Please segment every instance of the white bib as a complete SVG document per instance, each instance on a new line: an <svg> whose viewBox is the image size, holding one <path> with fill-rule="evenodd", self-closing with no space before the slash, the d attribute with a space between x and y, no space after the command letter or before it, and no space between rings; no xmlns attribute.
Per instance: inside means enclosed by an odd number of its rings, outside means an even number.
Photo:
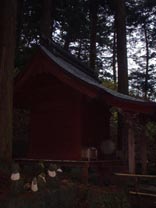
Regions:
<svg viewBox="0 0 156 208"><path fill-rule="evenodd" d="M52 171L48 170L48 175L51 177L56 177L56 171Z"/></svg>
<svg viewBox="0 0 156 208"><path fill-rule="evenodd" d="M32 180L31 186L31 190L34 192L37 192L38 190L38 186L36 182L35 184Z"/></svg>
<svg viewBox="0 0 156 208"><path fill-rule="evenodd" d="M20 179L20 173L19 172L17 173L12 173L10 178L11 178L12 181L16 181Z"/></svg>

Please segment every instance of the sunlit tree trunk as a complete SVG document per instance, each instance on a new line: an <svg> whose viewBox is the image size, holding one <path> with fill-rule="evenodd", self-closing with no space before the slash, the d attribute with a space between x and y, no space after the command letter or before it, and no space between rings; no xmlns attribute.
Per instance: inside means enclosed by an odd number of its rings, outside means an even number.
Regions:
<svg viewBox="0 0 156 208"><path fill-rule="evenodd" d="M1 2L0 23L1 32L0 33L0 160L10 161L12 157L12 107L13 101L12 103L13 98L12 94L13 85L12 87L13 81L13 70L14 66L15 48L16 36L15 38L16 24L16 8L17 4L16 0L2 0Z"/></svg>

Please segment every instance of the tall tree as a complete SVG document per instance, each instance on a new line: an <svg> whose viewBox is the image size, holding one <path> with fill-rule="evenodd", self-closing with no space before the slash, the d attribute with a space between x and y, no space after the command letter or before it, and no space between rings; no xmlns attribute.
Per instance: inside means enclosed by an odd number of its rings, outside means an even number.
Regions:
<svg viewBox="0 0 156 208"><path fill-rule="evenodd" d="M118 91L125 94L128 94L128 68L127 59L126 34L126 19L125 4L125 0L119 0L117 1L116 2L116 20L117 38L117 53L118 71Z"/></svg>
<svg viewBox="0 0 156 208"><path fill-rule="evenodd" d="M118 73L118 91L124 94L128 94L128 71L127 56L127 52L126 33L126 19L125 4L125 0L119 0L117 1L116 2L116 8L115 19L117 35L117 53ZM125 153L124 149L127 149L123 147L128 145L126 143L128 136L128 132L126 126L126 122L122 114L118 113L118 150L120 151L122 159L123 158L125 158L127 153Z"/></svg>
<svg viewBox="0 0 156 208"><path fill-rule="evenodd" d="M147 99L148 87L148 79L149 75L148 77L149 73L149 47L148 38L148 34L146 26L146 24L144 24L144 32L145 38L146 52L146 65L145 69L146 67L145 74L145 81L144 94L144 98Z"/></svg>
<svg viewBox="0 0 156 208"><path fill-rule="evenodd" d="M1 30L0 37L0 158L1 160L10 161L12 157L12 102L12 92L13 86L12 86L14 62L15 50L15 45L16 39L15 35L16 27L16 10L17 4L16 0L1 0L0 25Z"/></svg>
<svg viewBox="0 0 156 208"><path fill-rule="evenodd" d="M155 64L156 66L155 59L156 55L155 50L155 40L156 42L155 33L156 35L155 30L156 8L156 4L154 1L150 0L151 1L145 0L140 0L136 2L134 1L135 4L131 5L128 12L129 13L128 22L128 31L131 35L129 39L129 41L130 45L131 45L129 50L131 54L130 58L134 60L135 66L130 72L131 72L130 76L129 76L131 83L132 94L136 96L140 96L145 98L146 99L151 99L155 100Z"/></svg>
<svg viewBox="0 0 156 208"><path fill-rule="evenodd" d="M23 20L23 18L24 14L23 16L24 10L23 11L24 7L24 0L17 0L17 24L16 29L17 27L16 32L16 50L18 50L20 43L21 35Z"/></svg>
<svg viewBox="0 0 156 208"><path fill-rule="evenodd" d="M52 18L51 14L52 4L52 0L42 0L42 10L41 25L41 36L46 37L44 38L50 39L52 35L52 24L51 19L52 21L51 16Z"/></svg>
<svg viewBox="0 0 156 208"><path fill-rule="evenodd" d="M116 78L116 32L114 29L113 40L113 58L112 62L113 72L113 81L116 86L117 79Z"/></svg>
<svg viewBox="0 0 156 208"><path fill-rule="evenodd" d="M96 39L97 29L97 21L98 15L97 17L98 9L98 1L96 0L91 0L89 1L90 13L90 65L91 69L95 70L95 66L96 56L97 52L96 54L96 41L97 37Z"/></svg>

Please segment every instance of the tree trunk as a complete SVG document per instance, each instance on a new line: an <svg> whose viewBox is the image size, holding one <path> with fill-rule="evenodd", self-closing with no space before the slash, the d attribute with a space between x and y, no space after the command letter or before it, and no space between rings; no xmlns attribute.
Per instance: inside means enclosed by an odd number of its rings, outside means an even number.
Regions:
<svg viewBox="0 0 156 208"><path fill-rule="evenodd" d="M144 25L144 33L145 37L146 51L146 66L145 79L145 83L144 94L144 98L147 99L148 87L148 81L149 67L149 49L148 36L146 26L146 22Z"/></svg>
<svg viewBox="0 0 156 208"><path fill-rule="evenodd" d="M114 31L113 40L113 59L112 63L113 67L113 79L115 86L116 84L116 31Z"/></svg>
<svg viewBox="0 0 156 208"><path fill-rule="evenodd" d="M126 23L125 4L125 0L120 0L116 1L116 13L115 20L117 35L117 53L118 73L118 91L124 94L128 94L128 74L127 57L126 38ZM124 144L126 140L127 142L128 136L128 132L126 128L125 127L125 121L123 117L119 115L118 120L118 142L120 145L121 152L123 153L124 148L125 149Z"/></svg>
<svg viewBox="0 0 156 208"><path fill-rule="evenodd" d="M128 74L127 57L126 39L126 22L125 5L125 0L119 0L117 1L116 2L116 17L115 23L116 21L117 37L117 53L118 71L118 91L125 94L128 94Z"/></svg>
<svg viewBox="0 0 156 208"><path fill-rule="evenodd" d="M96 53L96 41L97 25L97 16L98 4L97 0L92 0L88 1L90 2L90 62L89 64L91 69L95 70Z"/></svg>
<svg viewBox="0 0 156 208"><path fill-rule="evenodd" d="M56 1L58 0L51 0L51 35L54 30L54 20L56 8Z"/></svg>
<svg viewBox="0 0 156 208"><path fill-rule="evenodd" d="M15 45L16 39L15 35L16 27L16 8L17 4L16 0L2 0L1 3L0 24L1 31L0 34L0 160L9 161L12 159L12 102L12 98L13 70L14 65L15 49Z"/></svg>
<svg viewBox="0 0 156 208"><path fill-rule="evenodd" d="M42 0L42 10L41 25L41 41L43 37L43 39L47 39L47 40L51 39L52 35L51 33L52 33L51 17L52 1L53 0Z"/></svg>
<svg viewBox="0 0 156 208"><path fill-rule="evenodd" d="M77 57L79 60L81 56L82 44L82 40L80 38L79 43L78 52Z"/></svg>
<svg viewBox="0 0 156 208"><path fill-rule="evenodd" d="M19 48L21 36L22 25L23 21L23 13L24 13L23 9L24 5L24 1L22 0L17 0L17 22L16 37L16 54L18 49Z"/></svg>
<svg viewBox="0 0 156 208"><path fill-rule="evenodd" d="M71 35L70 28L67 32L65 39L64 48L67 52L69 50L69 46L71 41L71 37L70 33Z"/></svg>

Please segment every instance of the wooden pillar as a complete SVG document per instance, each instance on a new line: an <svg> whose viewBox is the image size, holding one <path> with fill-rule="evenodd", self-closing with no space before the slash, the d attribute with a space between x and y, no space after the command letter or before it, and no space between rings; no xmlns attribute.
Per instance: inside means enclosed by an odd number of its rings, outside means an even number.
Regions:
<svg viewBox="0 0 156 208"><path fill-rule="evenodd" d="M128 152L127 156L129 173L133 174L134 172L135 174L136 169L136 165L135 148L135 134L134 132L136 128L135 129L135 124L137 120L136 118L137 118L135 113L131 112L123 111L122 113L125 123L125 127L127 130L127 138L124 139L127 139L127 145L124 146L124 150L123 151L129 150L128 151Z"/></svg>
<svg viewBox="0 0 156 208"><path fill-rule="evenodd" d="M138 126L139 126L137 134L139 136L138 141L139 141L138 144L138 149L139 157L141 164L141 173L143 174L147 174L147 162L148 158L147 149L147 144L148 138L146 134L146 124L147 124L149 120L147 116L148 115L140 115L139 118L139 122Z"/></svg>
<svg viewBox="0 0 156 208"><path fill-rule="evenodd" d="M127 150L128 147L128 152L127 157L128 155L128 161L129 173L133 174L134 173L136 172L136 141L138 141L138 147L139 159L141 159L142 173L142 174L146 174L147 170L147 143L146 128L145 128L147 121L147 117L143 114L138 114L133 112L121 111L121 113L123 117L126 124L124 127L124 128L128 129L128 134L127 145L127 149L125 144L123 151ZM135 137L138 135L140 138L141 139L135 141Z"/></svg>
<svg viewBox="0 0 156 208"><path fill-rule="evenodd" d="M88 184L88 179L89 175L88 171L89 167L89 163L87 161L84 165L83 163L82 170L82 182L86 184Z"/></svg>
<svg viewBox="0 0 156 208"><path fill-rule="evenodd" d="M144 134L142 137L140 141L141 141L140 144L140 150L141 160L142 174L147 174L147 138L145 134L145 131Z"/></svg>
<svg viewBox="0 0 156 208"><path fill-rule="evenodd" d="M127 161L127 142L128 134L127 117L127 113L123 111L120 109L119 108L118 117L118 129L117 146L117 151L118 157L124 161Z"/></svg>
<svg viewBox="0 0 156 208"><path fill-rule="evenodd" d="M135 161L135 140L133 127L132 120L129 122L128 135L128 161L129 169L129 173L133 173L131 174L135 173L135 164L136 166Z"/></svg>

